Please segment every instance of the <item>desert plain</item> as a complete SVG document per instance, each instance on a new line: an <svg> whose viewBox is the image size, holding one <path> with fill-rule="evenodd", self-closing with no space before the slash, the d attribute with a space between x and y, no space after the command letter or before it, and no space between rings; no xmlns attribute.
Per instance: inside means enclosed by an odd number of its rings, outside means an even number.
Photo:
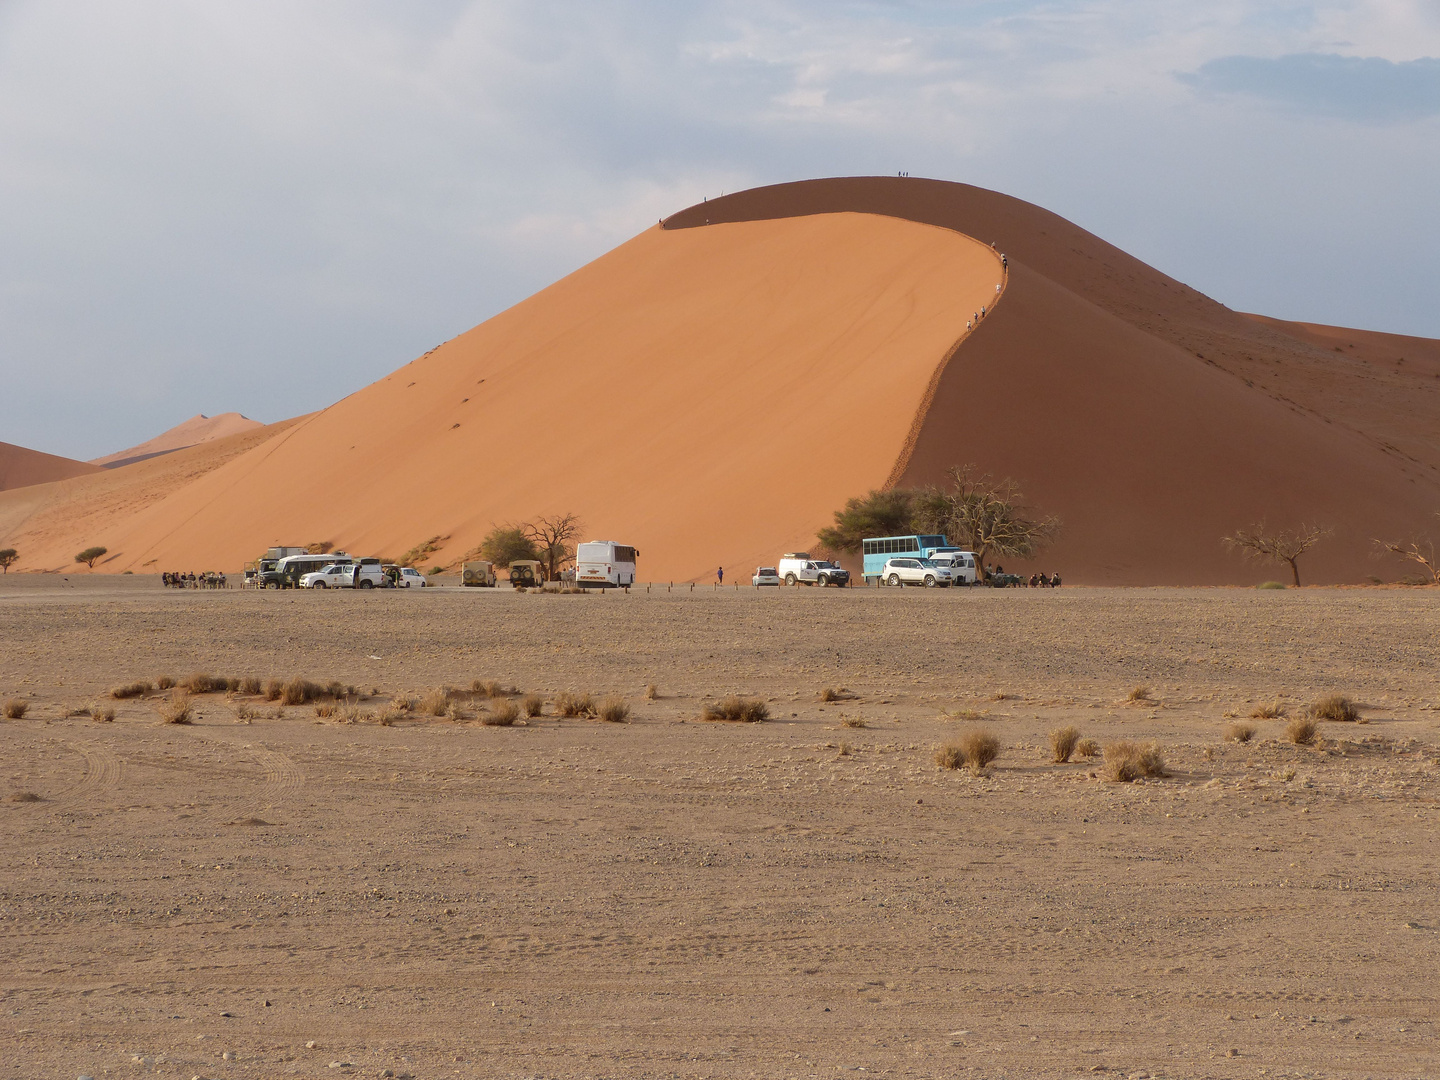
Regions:
<svg viewBox="0 0 1440 1080"><path fill-rule="evenodd" d="M991 1077L1424 1077L1438 1074L1440 687L1434 650L1440 589L674 590L571 596L450 588L372 594L163 590L152 576L10 575L0 579L0 699L27 702L23 717L0 720L5 775L0 783L0 1076ZM338 681L356 689L349 722L237 692L195 695L190 725L160 723L169 692L112 700L113 686L194 675ZM1052 762L1047 733L1069 724L1101 743L1156 742L1169 775L1136 783L1108 782L1100 758ZM1285 741L1286 719L1247 719L1277 701L1291 717L1331 692L1359 702L1361 723L1322 722L1314 746ZM1002 753L981 773L937 767L935 749L974 727L997 736ZM624 696L628 722L557 718L552 702L565 691ZM516 696L469 693L473 679L545 698L542 715L506 728L481 722ZM751 724L699 722L704 705L733 693L764 701L771 719ZM452 687L453 716L395 715L394 699ZM1250 743L1222 739L1234 721L1256 726Z"/></svg>

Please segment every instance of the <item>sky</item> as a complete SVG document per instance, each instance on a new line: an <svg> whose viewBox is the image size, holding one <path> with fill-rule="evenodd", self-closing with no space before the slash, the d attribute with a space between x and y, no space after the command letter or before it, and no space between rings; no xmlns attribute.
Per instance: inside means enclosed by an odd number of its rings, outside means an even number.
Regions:
<svg viewBox="0 0 1440 1080"><path fill-rule="evenodd" d="M1233 308L1283 317L1440 338L1440 5L1431 0L1345 2L1124 0L870 0L690 0L230 2L0 0L0 440L85 460L135 444L195 414L236 410L266 423L324 407L551 283L678 209L728 191L810 177L907 173L994 188L1050 209Z"/></svg>

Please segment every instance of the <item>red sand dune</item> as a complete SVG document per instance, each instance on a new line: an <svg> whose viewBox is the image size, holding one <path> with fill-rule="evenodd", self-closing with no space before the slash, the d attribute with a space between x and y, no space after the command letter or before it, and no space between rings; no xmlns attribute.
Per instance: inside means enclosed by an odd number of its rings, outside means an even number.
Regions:
<svg viewBox="0 0 1440 1080"><path fill-rule="evenodd" d="M105 543L114 555L106 569L241 565L270 543L332 542L352 552L394 555L433 536L445 538L432 562L455 564L494 524L557 511L579 512L588 536L637 544L645 579L709 578L720 563L732 579L812 539L846 498L887 483L935 483L950 465L968 462L1021 481L1034 504L1064 520L1059 540L1040 562L1078 583L1223 583L1280 576L1223 550L1220 535L1264 517L1277 526L1317 520L1335 532L1305 559L1311 581L1352 581L1404 571L1374 556L1371 536L1405 536L1428 528L1440 503L1440 433L1434 396L1440 343L1284 324L1232 312L1047 211L983 189L911 178L861 178L804 182L744 192L684 210L533 297L166 496L88 523L82 542ZM64 565L80 537L54 505L49 540L30 565ZM997 306L1000 272L990 241L1009 254L1010 276ZM995 310L967 337L965 320L984 303Z"/></svg>
<svg viewBox="0 0 1440 1080"><path fill-rule="evenodd" d="M199 414L149 440L130 448L93 460L92 464L112 468L132 463L194 445L257 429L264 425L237 412L229 412L210 417Z"/></svg>
<svg viewBox="0 0 1440 1080"><path fill-rule="evenodd" d="M63 480L93 472L97 469L88 463L32 450L0 441L0 491Z"/></svg>

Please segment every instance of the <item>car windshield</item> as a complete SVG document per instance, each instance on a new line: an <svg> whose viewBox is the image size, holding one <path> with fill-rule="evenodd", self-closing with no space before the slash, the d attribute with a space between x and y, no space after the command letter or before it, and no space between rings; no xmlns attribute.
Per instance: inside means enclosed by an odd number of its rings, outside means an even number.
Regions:
<svg viewBox="0 0 1440 1080"><path fill-rule="evenodd" d="M937 566L936 562L931 559L921 559L917 561L920 566L927 568L936 568Z"/></svg>

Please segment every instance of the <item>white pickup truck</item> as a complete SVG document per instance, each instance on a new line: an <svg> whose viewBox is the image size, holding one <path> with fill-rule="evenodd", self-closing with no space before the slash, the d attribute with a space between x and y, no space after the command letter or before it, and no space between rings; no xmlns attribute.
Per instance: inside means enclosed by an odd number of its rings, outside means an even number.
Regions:
<svg viewBox="0 0 1440 1080"><path fill-rule="evenodd" d="M849 573L838 565L829 561L812 559L808 553L786 553L780 560L777 568L779 575L786 585L806 584L824 586L829 585L846 586L849 581Z"/></svg>

